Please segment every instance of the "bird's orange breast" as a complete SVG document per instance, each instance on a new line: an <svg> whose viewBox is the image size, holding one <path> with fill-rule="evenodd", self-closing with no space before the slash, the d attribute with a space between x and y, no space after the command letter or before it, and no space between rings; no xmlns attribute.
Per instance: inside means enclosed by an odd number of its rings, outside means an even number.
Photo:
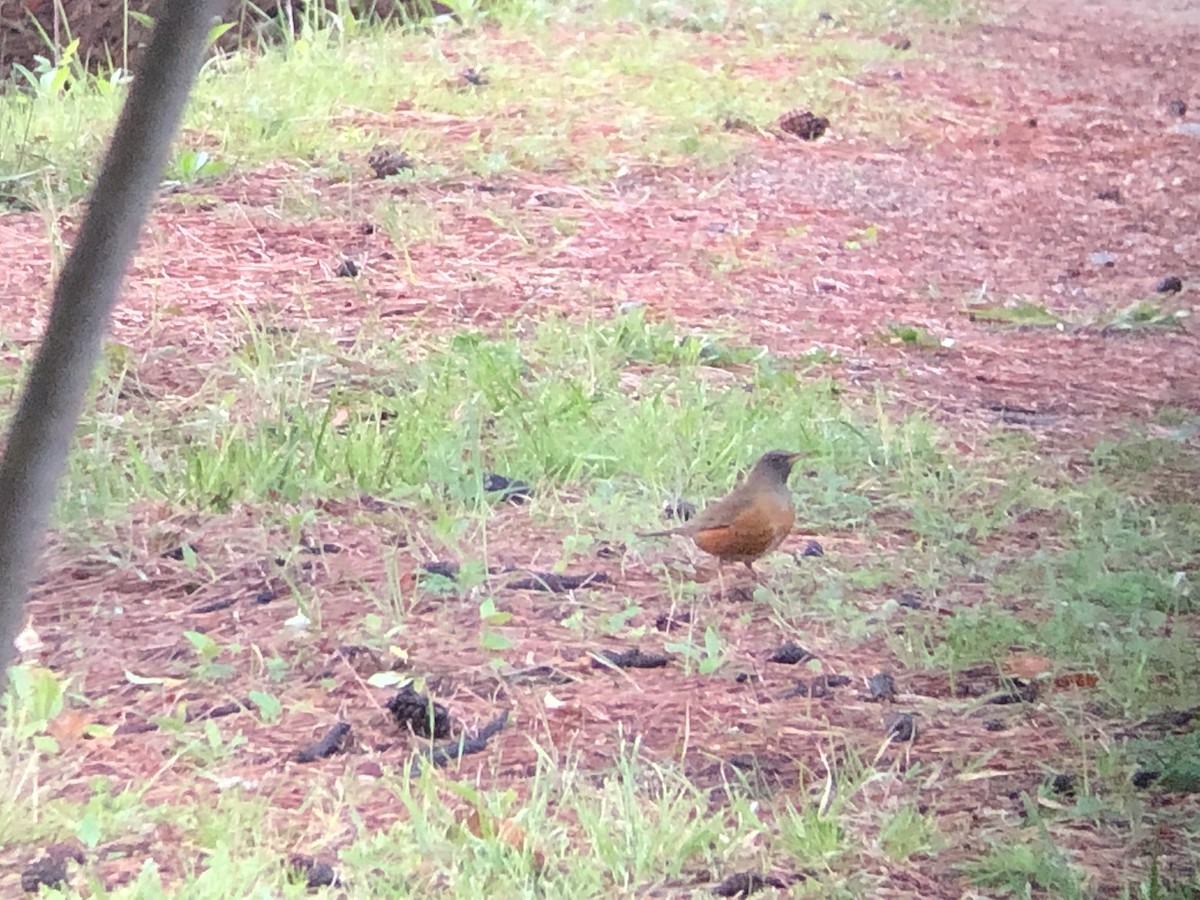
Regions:
<svg viewBox="0 0 1200 900"><path fill-rule="evenodd" d="M794 510L789 506L764 503L750 505L726 525L699 530L694 535L695 542L700 549L724 561L737 562L752 561L778 547L790 532L794 523Z"/></svg>

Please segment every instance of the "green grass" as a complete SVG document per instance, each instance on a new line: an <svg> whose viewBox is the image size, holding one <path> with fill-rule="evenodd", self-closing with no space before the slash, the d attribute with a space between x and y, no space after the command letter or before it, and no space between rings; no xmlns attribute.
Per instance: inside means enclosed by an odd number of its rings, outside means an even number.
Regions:
<svg viewBox="0 0 1200 900"><path fill-rule="evenodd" d="M497 4L478 14L494 31L435 24L432 39L423 28L384 30L349 16L311 21L298 37L266 48L262 55L244 54L208 60L195 89L169 179L192 185L284 157L310 179L339 181L370 178L364 157L377 142L398 143L418 162L415 173L403 177L424 181L556 171L590 183L644 162L720 165L745 150L745 138L722 131L721 122L732 115L766 126L792 106L809 106L835 118L855 104L843 128L884 135L898 134L907 114L881 96L868 102L848 96L839 81L896 54L871 36L887 22L882 2L860 0L844 10L849 28L819 28L816 4L774 0L740 12L724 3L691 8L686 20L662 28L669 5L600 4L581 14L567 4ZM18 205L62 207L84 196L125 92L126 77L117 72L88 73L70 56L46 63L35 75L40 86L0 96L0 190ZM963 4L910 2L892 12L920 21L962 18ZM724 33L739 63L719 62L698 30ZM485 68L488 85L464 90L455 80L467 65ZM788 68L763 76L754 63L793 59ZM608 27L613 15L633 25L618 32ZM397 122L393 114L398 102L412 110Z"/></svg>

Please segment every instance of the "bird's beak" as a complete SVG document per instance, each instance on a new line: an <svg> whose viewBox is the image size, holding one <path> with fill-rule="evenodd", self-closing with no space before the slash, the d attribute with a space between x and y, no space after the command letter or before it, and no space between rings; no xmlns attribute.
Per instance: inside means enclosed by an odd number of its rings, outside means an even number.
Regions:
<svg viewBox="0 0 1200 900"><path fill-rule="evenodd" d="M788 459L789 464L794 464L805 455L801 452L796 452L789 454Z"/></svg>

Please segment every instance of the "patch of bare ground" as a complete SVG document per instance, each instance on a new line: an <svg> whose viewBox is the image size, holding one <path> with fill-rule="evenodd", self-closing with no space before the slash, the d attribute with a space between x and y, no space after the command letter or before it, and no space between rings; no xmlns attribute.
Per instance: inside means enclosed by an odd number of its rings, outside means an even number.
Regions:
<svg viewBox="0 0 1200 900"><path fill-rule="evenodd" d="M642 168L607 185L580 187L563 174L418 187L371 180L316 184L284 161L204 190L205 201L161 203L116 315L114 338L136 348L173 347L178 355L140 380L175 390L204 380L206 364L243 340L242 311L278 326L324 330L347 339L367 326L404 336L420 329L492 328L517 316L602 314L630 302L701 328L730 325L782 355L822 346L844 357L832 370L851 390L877 385L973 439L1013 409L1035 414L1044 452L1072 452L1171 406L1200 413L1200 342L1191 323L1179 330L1106 331L1101 324L1175 273L1190 287L1162 303L1188 305L1200 255L1200 143L1173 131L1165 106L1200 68L1200 26L1186 5L1161 20L1153 12L1039 2L1004 10L1003 21L954 38L914 31L920 56L843 85L868 108L880 95L929 108L929 117L886 143L830 136L811 145L750 136L738 161L719 173ZM862 860L875 897L962 897L968 888L949 864L983 852L979 837L1018 824L1047 767L1078 754L1058 715L1025 704L987 705L938 678L903 672L882 639L845 649L818 619L803 640L815 667L767 663L782 638L761 604L706 600L683 629L719 625L730 661L718 677L689 675L678 655L664 668L620 671L594 664L594 653L626 646L562 626L577 606L614 612L636 602L650 652L674 639L654 626L674 613L658 578L640 557L587 559L609 582L562 594L510 589L498 574L497 605L514 616L502 630L514 644L498 669L480 646L477 604L418 589L419 565L431 558L415 513L389 504L323 508L312 524L322 552L298 551L282 533L266 533L250 512L164 522L156 510L134 517L116 554L56 547L31 609L47 663L71 674L93 720L120 727L112 739L82 740L68 728L66 757L77 770L64 792L86 800L90 775L145 789L152 804L221 790L176 761L177 738L148 724L186 700L193 716L218 712L248 739L238 755L238 776L285 808L300 808L310 787L352 772L363 787L364 826L378 828L405 815L378 780L407 766L418 741L397 729L366 679L383 668L420 673L467 733L508 709L512 723L451 777L521 786L538 763L535 744L586 769L608 766L622 738L638 736L650 756L677 761L706 788L745 776L766 791L812 795L850 755L880 770L867 789L881 805L919 799L950 843L946 853L897 863L868 851ZM0 217L6 331L32 341L45 321L50 273L43 221L31 214ZM1164 867L1186 871L1188 849L1177 829L1135 838L1118 827L1072 830L1068 840L1100 890L1115 877L1143 870L1150 842ZM282 721L267 725L249 711L248 691L268 688L266 669L243 649L229 677L196 680L195 649L179 636L187 629L290 661ZM495 513L489 563L523 570L549 567L536 548L559 542L518 508ZM375 203L392 199L436 210L439 236L399 246L371 217ZM402 635L386 641L362 629L389 580L387 554L394 551L410 602ZM1066 329L993 326L970 314L969 305L1024 298L1075 324ZM347 752L310 764L294 757L340 720L353 728ZM1063 701L1102 735L1115 724L1089 718L1086 685L1062 683ZM304 222L285 214L301 181L322 207ZM1194 796L1147 798L1178 822L1196 814ZM872 551L848 541L822 564L853 567ZM872 699L867 679L883 671L896 676L895 699ZM897 341L893 325L916 326L938 339L928 347ZM204 574L161 554L194 541ZM891 740L894 712L914 713L916 737ZM306 629L289 627L297 596L318 613ZM118 882L135 874L127 859L113 859L99 876ZM918 791L899 775L918 762L929 774ZM850 680L817 695L813 679L834 674ZM335 275L345 257L362 264L359 279ZM418 112L397 110L395 128L421 123ZM980 671L979 691L997 689L996 672ZM887 599L864 591L864 606Z"/></svg>

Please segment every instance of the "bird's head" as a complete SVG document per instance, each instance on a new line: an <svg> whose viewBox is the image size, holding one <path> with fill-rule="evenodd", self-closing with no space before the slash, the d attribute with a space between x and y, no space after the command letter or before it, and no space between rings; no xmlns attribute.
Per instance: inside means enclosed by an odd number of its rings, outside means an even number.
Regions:
<svg viewBox="0 0 1200 900"><path fill-rule="evenodd" d="M752 472L753 476L769 478L781 482L786 482L796 461L802 457L803 453L774 450L765 454L757 461Z"/></svg>

